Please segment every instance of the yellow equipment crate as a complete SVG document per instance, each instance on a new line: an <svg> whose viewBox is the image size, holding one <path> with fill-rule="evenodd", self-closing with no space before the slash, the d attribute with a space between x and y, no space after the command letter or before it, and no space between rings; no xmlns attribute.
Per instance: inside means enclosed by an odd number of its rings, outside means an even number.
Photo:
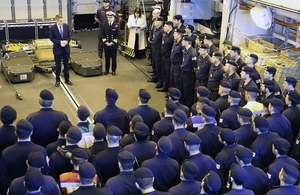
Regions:
<svg viewBox="0 0 300 195"><path fill-rule="evenodd" d="M38 61L52 61L54 60L53 49L53 43L49 40L51 39L41 39L37 40L34 40L33 43L35 47L35 54Z"/></svg>

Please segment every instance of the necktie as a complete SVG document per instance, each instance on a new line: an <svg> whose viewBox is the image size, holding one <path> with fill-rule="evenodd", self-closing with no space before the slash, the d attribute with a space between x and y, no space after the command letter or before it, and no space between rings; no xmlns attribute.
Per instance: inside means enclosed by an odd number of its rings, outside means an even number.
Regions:
<svg viewBox="0 0 300 195"><path fill-rule="evenodd" d="M62 25L59 26L59 30L62 40L63 38L63 32Z"/></svg>

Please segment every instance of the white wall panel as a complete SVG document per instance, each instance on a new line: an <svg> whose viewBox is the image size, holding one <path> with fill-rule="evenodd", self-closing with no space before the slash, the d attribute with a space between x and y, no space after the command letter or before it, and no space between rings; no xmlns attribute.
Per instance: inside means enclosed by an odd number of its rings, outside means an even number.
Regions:
<svg viewBox="0 0 300 195"><path fill-rule="evenodd" d="M44 18L43 4L43 0L31 0L31 12L32 18Z"/></svg>
<svg viewBox="0 0 300 195"><path fill-rule="evenodd" d="M17 1L15 0L15 15L16 19L28 19L28 11L27 0L17 0ZM6 0L9 2L10 2L10 0Z"/></svg>
<svg viewBox="0 0 300 195"><path fill-rule="evenodd" d="M11 5L10 1L6 0L0 0L0 19L3 20L11 19Z"/></svg>
<svg viewBox="0 0 300 195"><path fill-rule="evenodd" d="M296 10L300 10L300 0L261 0L261 2L265 2L275 4L281 6L282 6Z"/></svg>

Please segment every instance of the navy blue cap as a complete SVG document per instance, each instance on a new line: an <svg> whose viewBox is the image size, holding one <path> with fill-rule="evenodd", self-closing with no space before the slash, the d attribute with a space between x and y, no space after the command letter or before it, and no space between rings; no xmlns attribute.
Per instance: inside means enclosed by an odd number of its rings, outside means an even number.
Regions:
<svg viewBox="0 0 300 195"><path fill-rule="evenodd" d="M109 88L107 88L106 91L106 97L116 100L118 99L118 95L116 91L116 90Z"/></svg>
<svg viewBox="0 0 300 195"><path fill-rule="evenodd" d="M176 109L173 114L173 119L179 123L183 124L184 123L186 122L187 118L186 113L183 111L179 109Z"/></svg>
<svg viewBox="0 0 300 195"><path fill-rule="evenodd" d="M23 119L22 119L18 121L16 127L18 129L26 131L33 131L33 127L31 123L27 120Z"/></svg>
<svg viewBox="0 0 300 195"><path fill-rule="evenodd" d="M189 133L191 134L187 134L184 138L184 142L188 145L196 145L201 144L202 140L195 134L193 133Z"/></svg>
<svg viewBox="0 0 300 195"><path fill-rule="evenodd" d="M230 97L235 98L241 98L241 94L238 92L234 90L231 90L229 94Z"/></svg>
<svg viewBox="0 0 300 195"><path fill-rule="evenodd" d="M103 3L110 3L110 1L108 0L103 0Z"/></svg>
<svg viewBox="0 0 300 195"><path fill-rule="evenodd" d="M277 106L283 108L284 106L284 102L281 100L277 98L274 98L270 99L270 104L273 106Z"/></svg>
<svg viewBox="0 0 300 195"><path fill-rule="evenodd" d="M53 100L54 98L53 94L49 91L49 90L45 89L41 91L40 94L40 98L44 100Z"/></svg>
<svg viewBox="0 0 300 195"><path fill-rule="evenodd" d="M199 47L199 48L208 50L209 49L209 45L205 44L201 44Z"/></svg>
<svg viewBox="0 0 300 195"><path fill-rule="evenodd" d="M168 100L166 102L165 108L166 106L166 109L172 112L173 114L176 109L177 109L177 105L173 102L174 101Z"/></svg>
<svg viewBox="0 0 300 195"><path fill-rule="evenodd" d="M207 34L203 37L205 38L203 39L212 40L216 37L212 34Z"/></svg>
<svg viewBox="0 0 300 195"><path fill-rule="evenodd" d="M166 21L165 24L166 25L172 26L173 28L173 24L174 25L172 21Z"/></svg>
<svg viewBox="0 0 300 195"><path fill-rule="evenodd" d="M159 140L157 144L161 152L168 153L170 153L172 150L172 144L171 140L167 137L166 136L162 136Z"/></svg>
<svg viewBox="0 0 300 195"><path fill-rule="evenodd" d="M159 18L155 18L154 21L163 21L165 20L161 17L157 17Z"/></svg>
<svg viewBox="0 0 300 195"><path fill-rule="evenodd" d="M183 36L182 40L190 42L193 42L193 39L190 37L186 35L184 36Z"/></svg>
<svg viewBox="0 0 300 195"><path fill-rule="evenodd" d="M251 118L253 114L251 110L247 108L242 108L238 111L238 115L240 115L242 117Z"/></svg>
<svg viewBox="0 0 300 195"><path fill-rule="evenodd" d="M187 28L191 30L193 33L194 29L194 26L193 25L187 24L186 27Z"/></svg>
<svg viewBox="0 0 300 195"><path fill-rule="evenodd" d="M143 123L144 122L142 117L138 114L136 114L132 117L131 122L133 129L135 125L137 122L142 122Z"/></svg>
<svg viewBox="0 0 300 195"><path fill-rule="evenodd" d="M216 116L216 112L215 111L212 107L205 105L203 106L201 112L202 110L202 114L203 114L210 117L215 117Z"/></svg>
<svg viewBox="0 0 300 195"><path fill-rule="evenodd" d="M248 178L248 174L246 170L244 168L237 164L233 163L230 168L231 174L231 175L234 179L236 181L240 183L244 183Z"/></svg>
<svg viewBox="0 0 300 195"><path fill-rule="evenodd" d="M28 162L29 166L37 168L41 168L45 166L46 160L45 162L45 157L42 152L31 152L28 157Z"/></svg>
<svg viewBox="0 0 300 195"><path fill-rule="evenodd" d="M94 178L96 174L96 170L94 166L94 165L89 162L86 162L82 163L79 167L79 175L80 177L89 179Z"/></svg>
<svg viewBox="0 0 300 195"><path fill-rule="evenodd" d="M251 159L253 156L253 151L250 149L246 147L238 147L235 152L235 154L239 159L243 161L246 160Z"/></svg>
<svg viewBox="0 0 300 195"><path fill-rule="evenodd" d="M168 92L169 96L173 97L174 98L180 98L182 94L181 93L179 89L175 88L169 88Z"/></svg>
<svg viewBox="0 0 300 195"><path fill-rule="evenodd" d="M128 150L122 149L121 149L118 154L118 158L119 162L124 163L134 163L135 159L134 155L130 152Z"/></svg>
<svg viewBox="0 0 300 195"><path fill-rule="evenodd" d="M139 92L139 97L143 99L151 99L151 95L148 93L146 89L140 89Z"/></svg>
<svg viewBox="0 0 300 195"><path fill-rule="evenodd" d="M101 140L99 139L104 139L106 135L106 130L104 126L102 126L104 125L100 123L96 123L93 129L93 135L95 138L96 139Z"/></svg>
<svg viewBox="0 0 300 195"><path fill-rule="evenodd" d="M260 92L257 86L244 86L245 91L250 92L259 93Z"/></svg>
<svg viewBox="0 0 300 195"><path fill-rule="evenodd" d="M290 91L286 94L288 95L290 100L298 103L300 102L300 96L298 92L296 91Z"/></svg>
<svg viewBox="0 0 300 195"><path fill-rule="evenodd" d="M186 32L182 29L178 28L179 29L175 29L174 32L175 32L183 34Z"/></svg>
<svg viewBox="0 0 300 195"><path fill-rule="evenodd" d="M200 96L201 97L208 97L210 93L208 89L204 86L197 86L196 88L197 92Z"/></svg>
<svg viewBox="0 0 300 195"><path fill-rule="evenodd" d="M258 116L254 118L254 123L256 128L269 128L269 123L267 119L261 116Z"/></svg>
<svg viewBox="0 0 300 195"><path fill-rule="evenodd" d="M226 128L220 130L220 135L223 141L231 142L235 142L235 136L234 132L230 129L224 129Z"/></svg>
<svg viewBox="0 0 300 195"><path fill-rule="evenodd" d="M247 74L253 74L254 73L254 69L252 67L244 66L243 68L242 66L242 71L243 71Z"/></svg>
<svg viewBox="0 0 300 195"><path fill-rule="evenodd" d="M241 48L237 46L233 46L232 45L231 50L236 51L240 51L241 49Z"/></svg>
<svg viewBox="0 0 300 195"><path fill-rule="evenodd" d="M274 89L275 85L275 82L272 80L265 80L261 83L264 84L267 88L271 88Z"/></svg>
<svg viewBox="0 0 300 195"><path fill-rule="evenodd" d="M294 77L288 76L285 78L285 81L291 84L296 84L297 82L297 81Z"/></svg>
<svg viewBox="0 0 300 195"><path fill-rule="evenodd" d="M134 132L135 134L144 135L148 135L149 133L149 128L146 124L141 122L137 122L134 127Z"/></svg>
<svg viewBox="0 0 300 195"><path fill-rule="evenodd" d="M204 183L205 182L208 188L211 192L216 192L220 190L221 186L221 180L219 176L216 172L212 171L210 171L205 177Z"/></svg>
<svg viewBox="0 0 300 195"><path fill-rule="evenodd" d="M229 61L225 62L233 66L238 67L238 65L235 61L231 60L227 60Z"/></svg>
<svg viewBox="0 0 300 195"><path fill-rule="evenodd" d="M227 82L222 80L220 83L220 86L225 87L223 88L231 89L232 87L231 83Z"/></svg>
<svg viewBox="0 0 300 195"><path fill-rule="evenodd" d="M288 152L290 147L292 146L290 144L286 139L282 138L274 138L272 144L273 142L274 147L277 149L280 154L286 154Z"/></svg>
<svg viewBox="0 0 300 195"><path fill-rule="evenodd" d="M276 68L275 67L267 66L265 69L265 70L274 76L275 76L276 72Z"/></svg>
<svg viewBox="0 0 300 195"><path fill-rule="evenodd" d="M198 169L197 165L192 161L190 160L185 160L182 165L181 167L182 169L183 174L186 180L187 179L194 179L196 175L197 175L199 170Z"/></svg>
<svg viewBox="0 0 300 195"><path fill-rule="evenodd" d="M183 19L182 15L174 15L173 19L179 20L183 20Z"/></svg>
<svg viewBox="0 0 300 195"><path fill-rule="evenodd" d="M75 126L71 126L68 130L66 136L67 134L67 137L71 139L77 141L75 142L79 142L82 138L82 133L79 128Z"/></svg>
<svg viewBox="0 0 300 195"><path fill-rule="evenodd" d="M223 57L223 54L220 52L215 52L211 55L213 56L218 57Z"/></svg>
<svg viewBox="0 0 300 195"><path fill-rule="evenodd" d="M69 129L72 125L70 121L65 120L60 123L58 128L61 135L65 135Z"/></svg>
<svg viewBox="0 0 300 195"><path fill-rule="evenodd" d="M121 130L117 127L113 125L107 128L107 134L113 136L122 136L123 134Z"/></svg>
<svg viewBox="0 0 300 195"><path fill-rule="evenodd" d="M299 170L297 168L290 164L285 164L285 165L282 169L282 170L286 175L295 179L296 180L300 179L299 178Z"/></svg>
<svg viewBox="0 0 300 195"><path fill-rule="evenodd" d="M17 115L17 113L15 109L8 105L4 106L1 110L1 120L7 121L8 123L12 123L15 119L16 121Z"/></svg>
<svg viewBox="0 0 300 195"><path fill-rule="evenodd" d="M209 100L207 97L199 97L198 100L198 102L203 103L207 105L210 105L210 101Z"/></svg>
<svg viewBox="0 0 300 195"><path fill-rule="evenodd" d="M143 167L141 167L137 169L134 174L135 178L135 179L148 178L153 178L154 176L152 172L149 168Z"/></svg>
<svg viewBox="0 0 300 195"><path fill-rule="evenodd" d="M86 120L90 115L90 113L87 107L83 106L79 106L77 110L77 114L78 118L82 120Z"/></svg>
<svg viewBox="0 0 300 195"><path fill-rule="evenodd" d="M255 61L258 61L258 56L255 54L249 54L250 57L255 59Z"/></svg>
<svg viewBox="0 0 300 195"><path fill-rule="evenodd" d="M44 177L40 170L36 168L32 168L28 170L25 175L25 185L27 189L37 189L43 185L44 185Z"/></svg>
<svg viewBox="0 0 300 195"><path fill-rule="evenodd" d="M72 157L73 159L76 158L88 160L88 155L86 151L82 148L76 148L74 149L73 149L71 153L72 153L71 159Z"/></svg>

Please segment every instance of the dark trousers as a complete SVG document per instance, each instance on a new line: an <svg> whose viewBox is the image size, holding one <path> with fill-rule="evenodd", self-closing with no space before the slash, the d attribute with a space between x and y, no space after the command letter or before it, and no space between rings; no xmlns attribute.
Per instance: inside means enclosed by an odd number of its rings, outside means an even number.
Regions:
<svg viewBox="0 0 300 195"><path fill-rule="evenodd" d="M109 72L110 66L110 59L112 59L112 72L115 72L117 67L117 61L116 63L117 53L117 48L104 48L105 56L105 71L108 72Z"/></svg>
<svg viewBox="0 0 300 195"><path fill-rule="evenodd" d="M101 58L102 58L103 52L104 42L103 44L102 38L99 37L98 42L98 57Z"/></svg>
<svg viewBox="0 0 300 195"><path fill-rule="evenodd" d="M162 66L161 75L162 73L163 87L164 89L168 89L170 86L170 81L171 67L171 63L170 56L163 56L162 59L162 63L160 64L162 64L161 68Z"/></svg>
<svg viewBox="0 0 300 195"><path fill-rule="evenodd" d="M64 70L64 77L66 82L70 81L69 80L69 60L70 54L67 53L63 50L61 55L54 55L55 62L56 66L55 68L56 80L58 82L60 81L61 65L62 60L63 60Z"/></svg>
<svg viewBox="0 0 300 195"><path fill-rule="evenodd" d="M170 81L170 86L173 87L177 88L177 89L181 90L182 86L181 77L181 69L179 64L177 65L172 64L171 66Z"/></svg>
<svg viewBox="0 0 300 195"><path fill-rule="evenodd" d="M189 108L194 104L194 94L195 76L194 71L182 71L181 75L182 81L182 103L185 105Z"/></svg>
<svg viewBox="0 0 300 195"><path fill-rule="evenodd" d="M139 37L138 33L136 33L135 38L135 48L134 46L135 58L141 59L139 58L143 57L140 55L142 55L140 50L139 49Z"/></svg>
<svg viewBox="0 0 300 195"><path fill-rule="evenodd" d="M160 48L158 48L152 47L152 62L153 74L152 79L156 81L159 81L159 77L161 80L161 57L162 59Z"/></svg>

